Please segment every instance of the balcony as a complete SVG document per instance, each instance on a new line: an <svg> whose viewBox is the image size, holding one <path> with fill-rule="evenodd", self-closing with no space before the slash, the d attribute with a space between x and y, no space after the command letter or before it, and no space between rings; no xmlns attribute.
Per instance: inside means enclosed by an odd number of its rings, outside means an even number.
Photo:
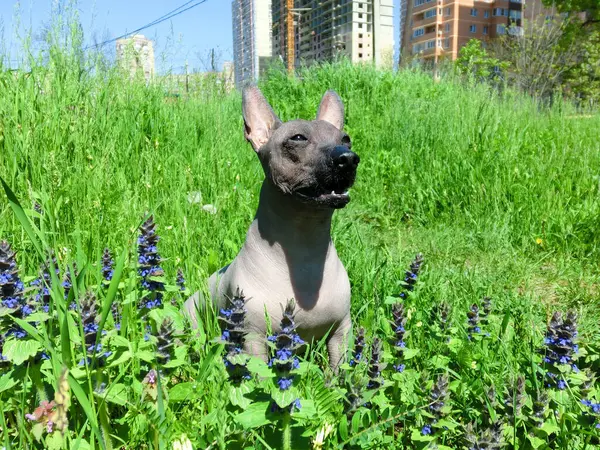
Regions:
<svg viewBox="0 0 600 450"><path fill-rule="evenodd" d="M435 6L441 3L440 0L429 0L417 6L414 6L412 12L413 10L413 14L425 11L433 6ZM413 2L414 5L414 0L407 0Z"/></svg>
<svg viewBox="0 0 600 450"><path fill-rule="evenodd" d="M432 31L416 37L412 37L411 42L413 43L417 43L427 41L436 38L436 34L434 29L434 31Z"/></svg>

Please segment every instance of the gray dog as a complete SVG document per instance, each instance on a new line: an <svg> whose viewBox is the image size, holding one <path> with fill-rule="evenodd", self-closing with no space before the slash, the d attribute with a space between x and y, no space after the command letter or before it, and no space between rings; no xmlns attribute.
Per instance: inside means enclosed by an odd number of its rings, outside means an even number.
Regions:
<svg viewBox="0 0 600 450"><path fill-rule="evenodd" d="M265 174L256 215L247 233L245 243L233 262L212 275L209 280L209 291L218 309L224 307L239 287L248 299L246 323L250 332L246 341L245 351L266 360L267 356L265 311L269 314L274 333L278 331L284 305L293 298L296 304L296 320L301 338L308 342L321 338L329 333L327 342L330 365L336 368L344 354L348 336L351 331L350 304L350 285L347 273L338 256L330 235L332 216L335 210L345 207L350 200L347 190L354 184L359 158L351 149L350 137L343 131L344 119L344 107L338 95L332 91L327 91L322 98L315 121L296 120L282 123L257 87L252 86L243 90L243 115L245 126L245 136L257 154ZM186 301L186 308L195 326L199 293Z"/></svg>

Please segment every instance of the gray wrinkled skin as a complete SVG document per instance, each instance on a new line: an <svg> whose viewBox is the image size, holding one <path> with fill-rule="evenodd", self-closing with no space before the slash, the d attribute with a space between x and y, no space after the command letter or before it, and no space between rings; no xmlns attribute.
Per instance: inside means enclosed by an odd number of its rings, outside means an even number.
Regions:
<svg viewBox="0 0 600 450"><path fill-rule="evenodd" d="M265 311L269 315L273 331L278 332L284 304L292 297L296 302L296 320L300 336L307 342L327 336L330 365L335 369L343 356L351 330L350 307L350 283L345 269L331 240L331 221L334 211L346 205L350 198L341 192L331 196L331 186L336 186L336 191L345 191L354 181L355 170L343 176L336 173L332 160L332 148L344 146L349 152L350 140L343 130L344 113L341 101L335 92L329 91L324 95L315 121L297 120L281 123L257 87L247 87L243 94L243 111L246 137L256 152L265 173L256 215L248 230L244 244L233 262L212 275L209 280L209 292L217 308L227 307L227 298L231 298L239 286L247 298L247 323L249 330L245 351L256 356L267 358ZM187 300L185 307L194 325L197 326L197 307L200 297L198 293Z"/></svg>

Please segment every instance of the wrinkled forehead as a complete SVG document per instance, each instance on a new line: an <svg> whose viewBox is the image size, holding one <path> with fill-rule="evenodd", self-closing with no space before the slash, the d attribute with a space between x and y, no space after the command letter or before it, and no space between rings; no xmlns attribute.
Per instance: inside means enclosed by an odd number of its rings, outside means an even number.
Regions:
<svg viewBox="0 0 600 450"><path fill-rule="evenodd" d="M298 119L283 123L276 131L275 135L280 139L285 139L297 134L301 134L307 137L309 140L323 142L330 141L335 142L339 141L344 134L333 125L328 122L321 120L316 120L310 121Z"/></svg>

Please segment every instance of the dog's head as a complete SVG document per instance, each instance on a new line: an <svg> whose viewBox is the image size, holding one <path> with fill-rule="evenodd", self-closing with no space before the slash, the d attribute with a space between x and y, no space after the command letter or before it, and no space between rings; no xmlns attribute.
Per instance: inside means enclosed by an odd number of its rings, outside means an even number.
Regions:
<svg viewBox="0 0 600 450"><path fill-rule="evenodd" d="M314 205L331 208L343 208L350 200L348 190L354 182L357 168L360 159L351 149L351 140L343 130L344 120L344 108L340 97L333 91L327 91L322 98L315 121L297 120L282 123L258 88L253 85L243 90L243 113L245 128L245 136L256 152L260 160L267 178L282 192Z"/></svg>

